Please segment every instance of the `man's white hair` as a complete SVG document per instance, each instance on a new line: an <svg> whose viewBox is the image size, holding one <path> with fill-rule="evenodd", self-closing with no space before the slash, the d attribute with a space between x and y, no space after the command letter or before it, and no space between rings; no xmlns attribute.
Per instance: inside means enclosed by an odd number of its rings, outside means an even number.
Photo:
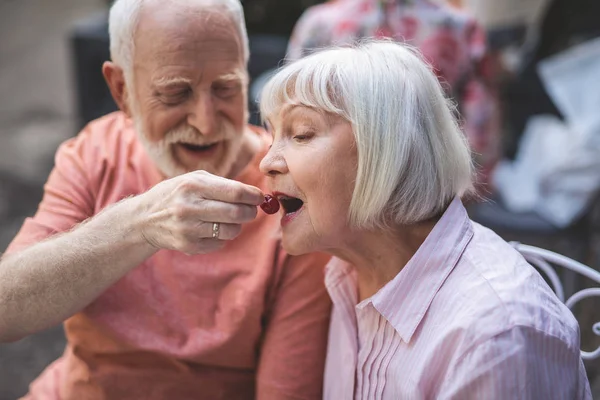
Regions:
<svg viewBox="0 0 600 400"><path fill-rule="evenodd" d="M132 72L134 52L134 36L139 20L139 16L144 5L148 1L142 0L115 0L110 10L109 19L110 52L112 61L121 67L125 72L126 78L128 78ZM165 7L181 6L190 7L198 7L199 9L212 8L222 8L227 12L234 22L241 41L244 60L247 64L249 57L249 47L244 15L243 8L239 0L164 0L160 6Z"/></svg>
<svg viewBox="0 0 600 400"><path fill-rule="evenodd" d="M357 147L358 158L357 175L349 213L349 221L352 226L369 229L390 227L396 224L410 224L426 220L440 214L455 196L462 196L473 190L473 165L468 144L453 114L454 106L445 96L438 79L416 50L390 41L367 41L352 47L326 49L301 59L282 68L266 85L261 96L261 115L265 120L277 117L284 104L302 105L340 116L351 124Z"/></svg>

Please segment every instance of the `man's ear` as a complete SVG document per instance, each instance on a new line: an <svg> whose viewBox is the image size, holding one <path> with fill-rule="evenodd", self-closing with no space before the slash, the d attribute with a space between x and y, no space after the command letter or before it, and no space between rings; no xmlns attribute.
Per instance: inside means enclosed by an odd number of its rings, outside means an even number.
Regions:
<svg viewBox="0 0 600 400"><path fill-rule="evenodd" d="M130 117L132 116L129 107L127 99L132 94L127 92L127 91L123 69L112 62L106 60L102 67L102 72L109 88L112 96L119 108Z"/></svg>

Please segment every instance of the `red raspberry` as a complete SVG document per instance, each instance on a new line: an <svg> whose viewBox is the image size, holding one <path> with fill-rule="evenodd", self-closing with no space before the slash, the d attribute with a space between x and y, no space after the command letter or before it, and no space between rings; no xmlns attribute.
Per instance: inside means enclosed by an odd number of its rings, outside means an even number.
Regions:
<svg viewBox="0 0 600 400"><path fill-rule="evenodd" d="M266 196L265 194L265 199L261 205L260 206L266 214L274 214L278 212L280 208L280 205L277 199L272 196L267 194Z"/></svg>

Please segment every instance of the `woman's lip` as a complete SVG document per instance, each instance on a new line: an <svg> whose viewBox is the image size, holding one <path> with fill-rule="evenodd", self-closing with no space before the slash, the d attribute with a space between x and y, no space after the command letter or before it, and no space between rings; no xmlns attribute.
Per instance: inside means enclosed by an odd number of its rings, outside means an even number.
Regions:
<svg viewBox="0 0 600 400"><path fill-rule="evenodd" d="M285 213L285 209L280 222L283 227L295 219L304 209L304 205L299 209L291 213Z"/></svg>
<svg viewBox="0 0 600 400"><path fill-rule="evenodd" d="M279 199L279 197L296 198L298 197L296 197L282 192L276 191L274 191L273 194L274 197L278 199Z"/></svg>

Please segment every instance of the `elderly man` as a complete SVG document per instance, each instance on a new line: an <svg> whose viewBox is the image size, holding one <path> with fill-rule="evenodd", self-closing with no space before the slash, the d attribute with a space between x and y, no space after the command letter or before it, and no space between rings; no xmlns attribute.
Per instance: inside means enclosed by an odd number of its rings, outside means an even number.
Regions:
<svg viewBox="0 0 600 400"><path fill-rule="evenodd" d="M264 179L257 168L269 145L263 131L247 126L246 102L248 45L241 5L238 0L215 1L205 0L117 0L110 11L111 62L104 63L103 74L121 111L92 122L76 137L60 147L37 214L27 220L0 263L0 340L12 341L65 320L68 344L64 354L31 385L28 399L320 399L330 304L323 283L324 256L290 257L280 247L277 231L278 219L256 211L263 198Z"/></svg>

